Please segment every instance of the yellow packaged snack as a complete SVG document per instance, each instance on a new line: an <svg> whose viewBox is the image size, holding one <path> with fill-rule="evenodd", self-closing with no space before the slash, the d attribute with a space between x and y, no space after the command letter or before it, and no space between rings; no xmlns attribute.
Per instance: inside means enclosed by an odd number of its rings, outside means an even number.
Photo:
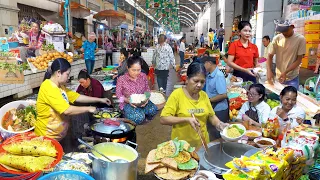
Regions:
<svg viewBox="0 0 320 180"><path fill-rule="evenodd" d="M226 163L226 166L230 168L230 169L242 171L241 172L251 178L255 179L259 179L264 176L269 177L269 176L265 169L265 164L263 161L255 160L249 158L244 156L240 157L242 158L234 158L233 161Z"/></svg>
<svg viewBox="0 0 320 180"><path fill-rule="evenodd" d="M277 157L269 156L267 154L263 154L265 153L258 151L260 152L258 152L250 157L251 158L264 161L265 162L266 170L267 171L268 171L271 177L271 178L276 180L279 179L279 180L282 179L283 173L284 173L284 169L288 166L288 163L286 161L278 159Z"/></svg>

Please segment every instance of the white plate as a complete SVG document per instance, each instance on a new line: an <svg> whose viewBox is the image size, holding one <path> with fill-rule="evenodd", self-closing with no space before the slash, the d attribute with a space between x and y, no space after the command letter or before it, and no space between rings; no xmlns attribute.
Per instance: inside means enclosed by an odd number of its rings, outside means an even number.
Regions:
<svg viewBox="0 0 320 180"><path fill-rule="evenodd" d="M226 141L231 142L235 142L242 138L245 134L246 133L246 129L243 125L239 124L230 124L230 125L224 128L222 132L220 132L220 134L223 140L224 139ZM236 126L241 129L244 130L244 133L240 135L241 136L235 138L231 138L227 137L227 128L231 126Z"/></svg>
<svg viewBox="0 0 320 180"><path fill-rule="evenodd" d="M72 153L72 152L70 153L68 153L64 156L70 157L76 160L83 161L87 164L91 164L92 162L92 161L89 157L88 153L84 153L76 152Z"/></svg>
<svg viewBox="0 0 320 180"><path fill-rule="evenodd" d="M262 133L258 131L252 130L247 130L245 136L249 137L248 138L248 139L253 140L254 139L262 136ZM257 134L257 136L255 137L251 137L246 135L247 133L251 133L249 132L253 132Z"/></svg>

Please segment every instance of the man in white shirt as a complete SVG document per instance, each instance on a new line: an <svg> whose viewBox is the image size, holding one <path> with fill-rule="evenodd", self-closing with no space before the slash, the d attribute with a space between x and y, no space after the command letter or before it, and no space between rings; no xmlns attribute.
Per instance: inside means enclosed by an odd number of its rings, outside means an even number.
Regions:
<svg viewBox="0 0 320 180"><path fill-rule="evenodd" d="M182 37L180 41L179 51L180 61L180 69L183 67L184 63L184 57L186 49L185 46L185 39L186 41L185 37Z"/></svg>
<svg viewBox="0 0 320 180"><path fill-rule="evenodd" d="M157 45L153 55L152 65L153 64L155 68L155 73L157 76L158 89L163 88L165 91L167 86L167 81L169 73L169 68L171 64L175 69L175 60L173 52L171 46L167 43L166 42L166 37L164 34L160 34L162 35L159 35L158 40L159 44Z"/></svg>
<svg viewBox="0 0 320 180"><path fill-rule="evenodd" d="M267 35L263 37L262 42L265 48L264 49L264 53L263 57L266 59L268 59L269 53L270 52L271 52L273 47L272 44L271 42L270 44L270 37ZM276 67L275 62L275 58L273 58L272 63L272 73L276 74L275 73L275 69Z"/></svg>

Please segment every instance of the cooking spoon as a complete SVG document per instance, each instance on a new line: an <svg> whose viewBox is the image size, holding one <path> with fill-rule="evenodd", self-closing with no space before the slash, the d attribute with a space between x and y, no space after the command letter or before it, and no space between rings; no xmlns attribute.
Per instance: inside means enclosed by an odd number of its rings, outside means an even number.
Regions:
<svg viewBox="0 0 320 180"><path fill-rule="evenodd" d="M128 161L124 159L118 159L114 160L114 161L109 158L100 152L98 150L94 149L94 147L85 142L79 138L78 137L78 141L82 144L86 146L92 150L96 152L108 160L108 161L116 163L128 163Z"/></svg>

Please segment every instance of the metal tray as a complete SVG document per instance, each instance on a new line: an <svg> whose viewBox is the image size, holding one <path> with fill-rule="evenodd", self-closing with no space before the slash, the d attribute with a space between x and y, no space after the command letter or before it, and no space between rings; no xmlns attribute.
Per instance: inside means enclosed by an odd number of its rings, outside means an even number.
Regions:
<svg viewBox="0 0 320 180"><path fill-rule="evenodd" d="M223 142L221 145L220 142L214 142L208 144L209 150L209 155L206 154L203 148L203 146L197 153L199 154L200 160L200 164L203 168L213 172L216 174L221 175L225 173L230 169L224 165L230 161L235 157L240 157L246 153L247 152L253 149L258 149L254 147L249 145L232 142Z"/></svg>

